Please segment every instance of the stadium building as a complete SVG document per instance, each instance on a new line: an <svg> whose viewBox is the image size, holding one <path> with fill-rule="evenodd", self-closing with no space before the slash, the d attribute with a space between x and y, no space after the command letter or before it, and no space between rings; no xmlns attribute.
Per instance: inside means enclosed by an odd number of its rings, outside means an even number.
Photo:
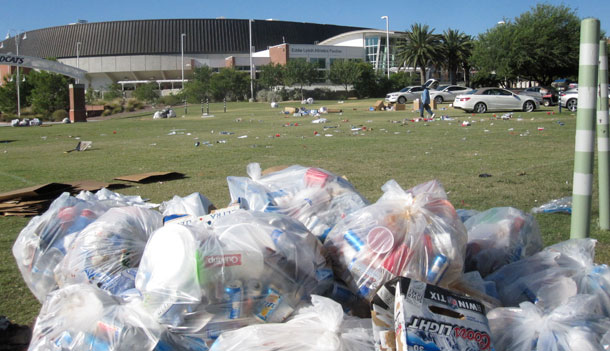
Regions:
<svg viewBox="0 0 610 351"><path fill-rule="evenodd" d="M206 65L216 70L225 67L249 71L252 62L253 72L258 67L272 62L284 64L290 59L305 59L316 64L322 70L328 70L335 59L348 59L361 60L372 63L376 69L385 71L387 58L386 31L356 27L270 20L221 19L173 19L121 21L90 23L83 21L73 24L28 31L25 37L8 37L0 43L0 54L16 54L18 41L20 55L41 58L54 58L59 62L86 71L86 81L81 83L96 90L102 89L112 83L118 83L128 90L141 83L156 82L161 90L166 92L181 88L183 70L185 81L191 77L194 68ZM16 67L0 65L0 76L12 74ZM390 50L394 52L394 44L401 33L390 32Z"/></svg>

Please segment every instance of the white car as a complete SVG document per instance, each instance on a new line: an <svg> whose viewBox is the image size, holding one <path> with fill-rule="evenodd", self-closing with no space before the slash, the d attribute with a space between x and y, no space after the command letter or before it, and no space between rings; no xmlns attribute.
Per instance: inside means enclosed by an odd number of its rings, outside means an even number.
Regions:
<svg viewBox="0 0 610 351"><path fill-rule="evenodd" d="M455 85L444 85L442 86L438 86L436 90L431 90L430 92L431 100L433 100L438 104L445 102L450 102L454 100L456 95L465 94L473 90L473 89L467 87Z"/></svg>
<svg viewBox="0 0 610 351"><path fill-rule="evenodd" d="M409 86L404 88L397 92L393 92L386 95L385 101L389 103L395 103L404 104L408 102L412 102L416 99L420 98L422 90L423 90L421 86Z"/></svg>
<svg viewBox="0 0 610 351"><path fill-rule="evenodd" d="M578 88L573 88L575 89L570 89L563 92L560 92L560 102L561 106L566 108L572 112L577 111L578 97Z"/></svg>
<svg viewBox="0 0 610 351"><path fill-rule="evenodd" d="M487 88L481 88L474 90L467 94L457 95L452 106L467 111L471 111L477 113L484 113L489 111L512 110L521 110L526 112L530 112L539 108L539 104L537 100L531 96L517 94L502 88L489 87Z"/></svg>

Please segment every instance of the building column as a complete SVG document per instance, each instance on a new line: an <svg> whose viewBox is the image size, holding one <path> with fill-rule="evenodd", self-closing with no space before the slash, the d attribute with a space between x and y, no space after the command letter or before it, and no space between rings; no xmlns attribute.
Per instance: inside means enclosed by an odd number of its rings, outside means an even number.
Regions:
<svg viewBox="0 0 610 351"><path fill-rule="evenodd" d="M69 97L70 103L69 118L72 123L77 122L86 122L85 94L84 91L84 84L69 84Z"/></svg>

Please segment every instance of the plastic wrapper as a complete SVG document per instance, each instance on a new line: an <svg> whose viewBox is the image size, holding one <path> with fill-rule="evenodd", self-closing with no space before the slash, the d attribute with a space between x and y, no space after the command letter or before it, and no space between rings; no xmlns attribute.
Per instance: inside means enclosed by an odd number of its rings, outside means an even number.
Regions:
<svg viewBox="0 0 610 351"><path fill-rule="evenodd" d="M242 177L227 177L232 202L242 202L250 210L281 213L299 220L315 235L323 242L331 228L343 217L367 205L368 201L360 195L348 181L322 169L296 165L262 176L259 163L250 163L247 168L250 178Z"/></svg>
<svg viewBox="0 0 610 351"><path fill-rule="evenodd" d="M558 212L571 214L572 206L572 197L565 197L553 200L549 202L538 207L532 208L531 213L554 213Z"/></svg>
<svg viewBox="0 0 610 351"><path fill-rule="evenodd" d="M80 233L71 245L67 254L55 270L55 274L60 287L72 284L89 282L113 294L118 295L127 290L135 288L135 277L144 249L151 234L162 225L162 215L156 211L139 207L128 206L113 208L109 210L84 229Z"/></svg>
<svg viewBox="0 0 610 351"><path fill-rule="evenodd" d="M162 212L164 217L175 215L189 215L195 217L203 216L208 214L215 208L211 201L201 194L196 192L184 197L175 196L169 201L164 202L160 205L160 209Z"/></svg>
<svg viewBox="0 0 610 351"><path fill-rule="evenodd" d="M32 339L29 347L29 351L56 350L98 350L103 351L118 350L153 350L163 329L146 313L142 309L137 300L125 304L89 284L77 284L53 291L48 296L35 323Z"/></svg>
<svg viewBox="0 0 610 351"><path fill-rule="evenodd" d="M373 338L370 319L361 319L344 315L341 305L330 299L315 295L311 295L312 306L303 307L287 322L280 324L253 325L236 330L223 333L211 347L211 351L269 351L273 350L294 351L308 350L317 351L364 351L373 349Z"/></svg>
<svg viewBox="0 0 610 351"><path fill-rule="evenodd" d="M48 293L58 287L54 275L54 270L66 254L68 248L79 232L86 227L106 211L109 207L101 203L81 200L72 196L68 193L64 193L55 200L44 214L34 217L20 233L15 242L12 249L16 262L25 282L36 298L42 302Z"/></svg>
<svg viewBox="0 0 610 351"><path fill-rule="evenodd" d="M396 276L404 276L434 284L446 286L460 277L462 273L467 237L466 230L449 201L440 183L433 181L421 184L407 191L403 190L393 179L382 187L384 194L376 203L349 215L336 225L329 234L325 245L333 258L333 263L336 274L355 292L369 300L374 296L376 290L387 281Z"/></svg>
<svg viewBox="0 0 610 351"><path fill-rule="evenodd" d="M460 219L463 223L470 218L480 213L481 212L476 210L460 209L456 209L456 212Z"/></svg>
<svg viewBox="0 0 610 351"><path fill-rule="evenodd" d="M518 308L500 308L490 311L487 316L491 328L494 345L496 350L527 351L538 350L577 351L601 351L606 350L610 347L609 342L610 319L598 314L599 310L595 297L588 295L578 295L571 298L563 305L558 307L551 311L546 312L530 302L522 302Z"/></svg>
<svg viewBox="0 0 610 351"><path fill-rule="evenodd" d="M76 196L79 199L102 204L108 208L112 207L133 206L150 208L154 208L158 206L157 204L151 203L137 195L125 195L113 192L105 188L103 188L94 193L87 191L83 191Z"/></svg>
<svg viewBox="0 0 610 351"><path fill-rule="evenodd" d="M206 225L190 226L167 224L154 233L146 247L136 279L136 288L141 291L148 310L158 320L169 327L170 332L200 339L210 343L222 332L258 323L282 322L314 293L322 293L330 289L333 281L332 271L326 261L322 245L300 222L280 214L238 210L215 221L211 228Z"/></svg>
<svg viewBox="0 0 610 351"><path fill-rule="evenodd" d="M465 271L477 271L484 277L506 264L517 261L525 257L531 256L542 249L542 241L537 223L531 215L511 207L497 207L477 214L471 217L464 223L468 233L468 241L465 266Z"/></svg>

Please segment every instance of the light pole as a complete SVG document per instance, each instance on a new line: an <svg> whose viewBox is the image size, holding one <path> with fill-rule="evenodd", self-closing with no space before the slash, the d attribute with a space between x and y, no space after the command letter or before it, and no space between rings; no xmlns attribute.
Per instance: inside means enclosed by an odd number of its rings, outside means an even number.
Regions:
<svg viewBox="0 0 610 351"><path fill-rule="evenodd" d="M381 19L385 19L386 21L386 47L387 67L387 72L388 80L390 77L390 52L389 33L389 17L387 16L382 16Z"/></svg>
<svg viewBox="0 0 610 351"><path fill-rule="evenodd" d="M79 58L81 42L77 42L77 51L76 49L77 53L77 61L76 59L77 68L80 68L79 63ZM79 83L79 79L77 78L76 82L77 84Z"/></svg>
<svg viewBox="0 0 610 351"><path fill-rule="evenodd" d="M17 98L17 112L19 118L21 116L20 105L20 66L17 66L16 80ZM22 37L20 32L15 35L16 53L16 55L19 56L19 46L20 40L24 40L27 39L27 33L23 33ZM5 39L10 39L10 30L7 34Z"/></svg>
<svg viewBox="0 0 610 351"><path fill-rule="evenodd" d="M182 85L181 90L184 91L184 39L186 35L187 34L183 33L181 35L181 65L182 81ZM185 116L187 113L187 106L186 97L184 97L184 102Z"/></svg>
<svg viewBox="0 0 610 351"><path fill-rule="evenodd" d="M249 21L249 48L250 78L251 82L250 86L251 90L251 97L252 101L254 101L254 97L253 80L254 80L253 73L253 68L252 47L252 24L253 20L251 18Z"/></svg>

